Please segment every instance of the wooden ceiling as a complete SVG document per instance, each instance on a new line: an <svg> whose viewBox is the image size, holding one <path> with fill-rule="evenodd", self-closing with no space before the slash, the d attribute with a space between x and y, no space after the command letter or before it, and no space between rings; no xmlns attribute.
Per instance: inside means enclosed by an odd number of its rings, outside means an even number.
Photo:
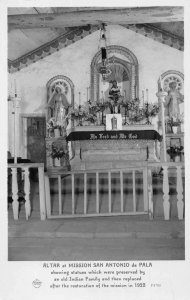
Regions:
<svg viewBox="0 0 190 300"><path fill-rule="evenodd" d="M183 20L184 14L183 7L171 7L163 6L157 7L152 7L78 7L27 7L12 7L8 9L8 55L9 63L17 61L24 56L29 55L40 48L60 40L60 37L66 37L72 33L75 33L81 29L90 27L89 33L100 28L101 24L105 23L106 25L115 24L121 25L127 28L143 34L150 38L149 31L156 32L155 36L162 35L163 39L157 39L160 41L171 39L167 44L180 50L183 50Z"/></svg>

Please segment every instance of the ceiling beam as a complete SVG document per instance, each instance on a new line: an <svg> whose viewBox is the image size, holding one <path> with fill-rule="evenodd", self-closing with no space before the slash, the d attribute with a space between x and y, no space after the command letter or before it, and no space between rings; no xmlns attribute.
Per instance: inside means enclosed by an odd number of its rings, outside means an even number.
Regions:
<svg viewBox="0 0 190 300"><path fill-rule="evenodd" d="M81 10L69 11L58 13L25 14L13 15L8 16L8 22L9 30L16 29L43 28L50 28L54 27L58 28L69 27L84 26L89 24L94 25L98 25L102 23L109 24L119 24L123 25L130 24L147 23L166 22L170 22L183 21L184 13L183 7L173 7L162 6L158 7L138 7L110 8L92 8Z"/></svg>

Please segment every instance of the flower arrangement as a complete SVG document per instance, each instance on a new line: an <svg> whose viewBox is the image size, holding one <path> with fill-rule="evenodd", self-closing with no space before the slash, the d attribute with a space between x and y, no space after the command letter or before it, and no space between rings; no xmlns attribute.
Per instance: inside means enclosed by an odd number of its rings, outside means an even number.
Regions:
<svg viewBox="0 0 190 300"><path fill-rule="evenodd" d="M145 107L142 109L144 109L144 113L146 117L153 117L157 115L159 111L159 106L156 102L155 104L150 103L146 102L148 103L145 103Z"/></svg>
<svg viewBox="0 0 190 300"><path fill-rule="evenodd" d="M173 145L175 146L170 146L170 147L167 151L167 152L170 156L172 160L173 159L177 156L180 156L184 148L185 147L181 146Z"/></svg>
<svg viewBox="0 0 190 300"><path fill-rule="evenodd" d="M88 122L95 123L97 119L97 118L96 114L91 113L87 113L85 117L84 118L85 121L90 121Z"/></svg>
<svg viewBox="0 0 190 300"><path fill-rule="evenodd" d="M49 119L46 125L47 125L47 129L49 130L50 129L61 129L62 126L61 125L59 122L56 122L54 117L53 117Z"/></svg>
<svg viewBox="0 0 190 300"><path fill-rule="evenodd" d="M67 150L66 153L61 145L61 147L57 146L54 144L52 144L52 150L50 154L50 155L54 160L55 158L59 159L63 157L67 159L68 155L68 154Z"/></svg>
<svg viewBox="0 0 190 300"><path fill-rule="evenodd" d="M167 123L171 126L179 126L182 122L183 124L183 114L177 114L175 115L171 115L168 119Z"/></svg>

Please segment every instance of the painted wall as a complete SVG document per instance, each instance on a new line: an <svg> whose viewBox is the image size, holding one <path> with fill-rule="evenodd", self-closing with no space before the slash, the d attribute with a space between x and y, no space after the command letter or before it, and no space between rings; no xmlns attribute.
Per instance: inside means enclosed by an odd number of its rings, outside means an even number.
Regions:
<svg viewBox="0 0 190 300"><path fill-rule="evenodd" d="M69 46L33 64L10 76L11 80L16 79L17 89L22 98L21 113L43 113L47 101L46 88L46 84L51 77L61 74L67 76L73 81L75 88L75 101L78 105L79 97L79 92L81 92L81 97L82 101L86 101L87 97L87 89L90 85L90 65L93 58L98 50L99 32L97 31ZM160 43L120 26L107 26L107 45L116 45L125 47L134 53L138 60L139 66L139 95L141 96L142 90L149 89L149 100L153 102L157 101L156 93L157 91L157 81L160 75L168 70L176 70L183 73L183 52L177 50Z"/></svg>

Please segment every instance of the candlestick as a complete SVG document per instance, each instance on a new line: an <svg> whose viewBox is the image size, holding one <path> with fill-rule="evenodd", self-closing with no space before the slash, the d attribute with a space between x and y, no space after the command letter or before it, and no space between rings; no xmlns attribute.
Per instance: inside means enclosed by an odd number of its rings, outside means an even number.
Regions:
<svg viewBox="0 0 190 300"><path fill-rule="evenodd" d="M17 97L17 92L16 79L14 79L15 87L15 97Z"/></svg>
<svg viewBox="0 0 190 300"><path fill-rule="evenodd" d="M81 93L79 91L79 106L81 106Z"/></svg>
<svg viewBox="0 0 190 300"><path fill-rule="evenodd" d="M147 104L148 102L148 89L146 89L147 99Z"/></svg>
<svg viewBox="0 0 190 300"><path fill-rule="evenodd" d="M142 94L143 106L144 108L144 90L142 90Z"/></svg>
<svg viewBox="0 0 190 300"><path fill-rule="evenodd" d="M135 85L135 100L137 97L137 85Z"/></svg>
<svg viewBox="0 0 190 300"><path fill-rule="evenodd" d="M88 98L88 92L89 88L87 86L87 102L89 99L88 100L89 96Z"/></svg>

